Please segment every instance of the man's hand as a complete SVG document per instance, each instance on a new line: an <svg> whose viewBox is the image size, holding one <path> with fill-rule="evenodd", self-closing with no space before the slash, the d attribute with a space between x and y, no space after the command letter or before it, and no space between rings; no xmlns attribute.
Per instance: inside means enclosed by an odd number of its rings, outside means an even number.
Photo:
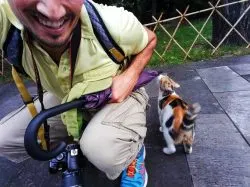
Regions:
<svg viewBox="0 0 250 187"><path fill-rule="evenodd" d="M127 95L128 97L133 90L133 89L136 84L139 77L138 73L137 73L133 71L126 71L121 74L114 77L113 76L112 91L112 97L110 101L110 103L117 103L121 102L126 99Z"/></svg>
<svg viewBox="0 0 250 187"><path fill-rule="evenodd" d="M126 97L130 95L139 78L140 75L146 65L149 61L153 53L153 51L156 45L156 35L151 31L146 28L145 28L147 32L148 36L148 43L146 47L139 53L134 57L129 67L121 74L114 77L113 76L112 89L112 97L109 103L114 102L122 102Z"/></svg>

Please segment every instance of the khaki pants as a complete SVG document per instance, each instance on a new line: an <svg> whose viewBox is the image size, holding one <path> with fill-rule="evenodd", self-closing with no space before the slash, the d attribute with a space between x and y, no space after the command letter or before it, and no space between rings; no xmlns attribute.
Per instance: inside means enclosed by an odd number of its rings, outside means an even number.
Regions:
<svg viewBox="0 0 250 187"><path fill-rule="evenodd" d="M142 88L137 91L132 93L126 100L121 103L116 103L108 104L94 115L89 122L80 139L80 148L89 161L106 174L109 179L116 179L120 174L135 158L143 143L143 141L146 135L146 109L148 98L144 88ZM29 158L24 148L24 134L28 124L32 118L26 107L21 107L3 118L0 122L0 156L3 156L14 162L21 162L28 158ZM48 120L48 124L50 124L50 136L52 142L59 140L67 136L66 130L60 119L59 115ZM61 103L52 95L47 92L44 96L44 102L46 109ZM37 100L35 104L38 110L40 110L40 104Z"/></svg>

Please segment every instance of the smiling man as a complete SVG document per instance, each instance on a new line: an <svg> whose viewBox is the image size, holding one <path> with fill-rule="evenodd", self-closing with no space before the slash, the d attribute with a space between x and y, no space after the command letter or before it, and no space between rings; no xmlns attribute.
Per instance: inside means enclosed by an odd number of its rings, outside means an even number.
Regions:
<svg viewBox="0 0 250 187"><path fill-rule="evenodd" d="M47 109L63 102L67 102L90 93L101 92L111 87L112 93L112 98L105 106L82 112L81 117L87 122L85 130L77 136L67 127L73 119L68 120L66 116L49 118L51 141L55 141L68 135L72 135L78 140L83 153L97 168L106 173L107 177L112 180L118 177L122 173L121 186L126 187L134 186L143 187L147 185L147 175L144 164L145 150L143 143L146 133L146 121L145 112L148 101L148 97L144 88L133 90L145 65L149 62L156 44L156 37L154 33L142 26L133 14L121 8L102 5L89 1L96 8L113 39L124 52L127 57L134 56L129 63L125 62L124 68L113 62L105 51L95 35L84 0L2 0L0 6L0 48L4 47L11 25L20 30L20 35L22 39L22 55L20 61L25 72L36 82L40 80L43 89L47 91L44 95L44 104ZM5 157L15 162L21 162L29 158L24 148L24 132L32 117L25 106L4 117L0 122L0 155ZM71 47L76 44L71 41L76 25L80 26L81 34L78 38L80 42L78 48L75 69L72 70ZM40 110L39 102L35 101L36 108Z"/></svg>
<svg viewBox="0 0 250 187"><path fill-rule="evenodd" d="M54 59L60 60L60 57L64 50L66 49L71 37L72 32L76 25L79 19L81 9L81 5L83 2L83 0L66 1L42 1L30 0L26 1L22 0L9 0L9 3L14 13L23 26L31 33L35 40L37 40L42 47L48 52L50 56Z"/></svg>

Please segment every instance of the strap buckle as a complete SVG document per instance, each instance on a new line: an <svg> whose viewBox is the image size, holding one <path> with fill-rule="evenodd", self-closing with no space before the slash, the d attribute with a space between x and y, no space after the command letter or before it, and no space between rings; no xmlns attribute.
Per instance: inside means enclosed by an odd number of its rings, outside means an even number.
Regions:
<svg viewBox="0 0 250 187"><path fill-rule="evenodd" d="M26 100L22 97L21 93L20 95L21 96L23 103L27 106L29 104L34 103L34 98L36 98L32 96L31 99L32 100Z"/></svg>

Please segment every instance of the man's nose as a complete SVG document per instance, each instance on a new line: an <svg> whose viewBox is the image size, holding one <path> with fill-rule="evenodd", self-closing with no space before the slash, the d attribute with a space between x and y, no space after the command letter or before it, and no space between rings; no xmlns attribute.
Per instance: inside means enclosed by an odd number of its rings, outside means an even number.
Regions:
<svg viewBox="0 0 250 187"><path fill-rule="evenodd" d="M66 14L66 10L62 3L61 5L61 0L41 0L37 5L37 9L40 13L49 18L49 19L53 21L57 21L61 19Z"/></svg>

